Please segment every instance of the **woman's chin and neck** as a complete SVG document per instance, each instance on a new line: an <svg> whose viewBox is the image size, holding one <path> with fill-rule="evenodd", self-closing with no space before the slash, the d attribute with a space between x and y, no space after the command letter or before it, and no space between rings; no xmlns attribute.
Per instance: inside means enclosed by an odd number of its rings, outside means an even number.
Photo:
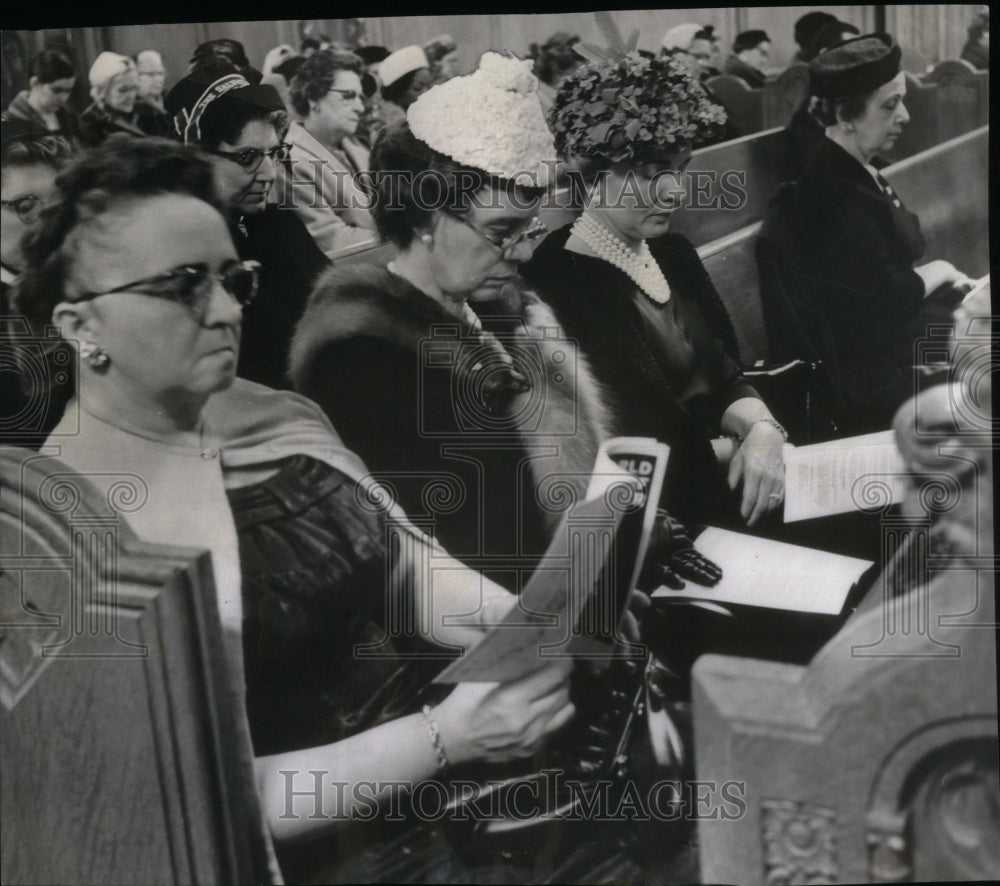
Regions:
<svg viewBox="0 0 1000 886"><path fill-rule="evenodd" d="M428 248L420 240L416 240L408 247L400 251L391 264L391 270L436 302L449 313L457 317L463 317L464 306L469 296L468 292L457 293L446 291L442 288L433 268L433 262Z"/></svg>
<svg viewBox="0 0 1000 886"><path fill-rule="evenodd" d="M341 129L334 129L325 125L314 116L310 116L304 120L302 124L306 131L321 144L328 148L339 150L342 142L346 135Z"/></svg>
<svg viewBox="0 0 1000 886"><path fill-rule="evenodd" d="M134 430L162 440L180 442L199 432L203 410L212 394L231 385L232 379L210 391L195 391L175 389L160 391L147 391L112 370L104 374L84 372L80 380L79 398L84 410L109 424Z"/></svg>

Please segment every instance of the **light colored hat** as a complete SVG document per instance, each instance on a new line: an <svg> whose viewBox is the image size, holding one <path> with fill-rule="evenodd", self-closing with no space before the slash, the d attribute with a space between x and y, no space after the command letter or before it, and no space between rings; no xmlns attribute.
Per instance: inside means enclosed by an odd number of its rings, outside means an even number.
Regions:
<svg viewBox="0 0 1000 886"><path fill-rule="evenodd" d="M298 55L294 48L287 44L281 44L271 49L265 57L262 69L262 74L266 76L272 74L277 66L287 59L294 56Z"/></svg>
<svg viewBox="0 0 1000 886"><path fill-rule="evenodd" d="M523 185L543 187L549 185L550 168L557 156L553 138L547 126L537 91L538 81L532 74L532 63L492 52L482 54L478 69L471 74L452 78L420 95L408 108L407 120L413 134L430 147L459 163Z"/></svg>
<svg viewBox="0 0 1000 886"><path fill-rule="evenodd" d="M135 60L138 67L142 67L145 62L150 62L162 68L163 66L162 57L158 51L151 49L146 49L136 53Z"/></svg>
<svg viewBox="0 0 1000 886"><path fill-rule="evenodd" d="M108 51L103 51L96 58L89 71L88 78L92 89L102 89L112 78L134 66L134 62L128 57L120 54Z"/></svg>
<svg viewBox="0 0 1000 886"><path fill-rule="evenodd" d="M686 51L690 46L695 34L702 29L703 25L692 23L685 23L673 27L668 30L664 36L662 43L663 48L670 50L680 49Z"/></svg>
<svg viewBox="0 0 1000 886"><path fill-rule="evenodd" d="M430 67L425 51L419 45L411 45L392 53L381 62L378 69L378 75L382 84L388 87L407 74L420 69Z"/></svg>

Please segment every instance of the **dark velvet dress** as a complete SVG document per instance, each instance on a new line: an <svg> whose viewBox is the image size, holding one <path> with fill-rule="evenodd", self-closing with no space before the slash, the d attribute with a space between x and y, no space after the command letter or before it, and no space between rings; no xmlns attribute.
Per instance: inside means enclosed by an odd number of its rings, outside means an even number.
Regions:
<svg viewBox="0 0 1000 886"><path fill-rule="evenodd" d="M257 756L333 743L441 700L449 687L425 687L446 662L395 657L391 643L383 657L358 659L355 646L384 640L386 553L384 518L357 508L354 482L335 469L304 455L283 460L279 472L266 480L227 492L238 534L242 575L244 660L251 737ZM575 836L557 863L537 859L535 851L476 851L462 858L455 848L458 837L446 834L440 823L418 821L404 799L395 808L394 818L352 823L329 837L276 848L286 882L529 882L555 876L558 882L579 882L600 875L640 882L639 870L610 838ZM396 648L412 653L419 650L419 642L401 639Z"/></svg>
<svg viewBox="0 0 1000 886"><path fill-rule="evenodd" d="M708 440L720 434L720 417L734 400L758 395L742 376L735 334L725 310L692 244L680 235L668 234L648 244L671 288L671 299L661 306L649 300L625 273L600 259L564 249L571 230L567 227L547 237L521 272L555 312L566 333L578 341L598 377L611 392L616 434L657 438L671 446L662 505L685 523L739 524L735 497L730 493Z"/></svg>

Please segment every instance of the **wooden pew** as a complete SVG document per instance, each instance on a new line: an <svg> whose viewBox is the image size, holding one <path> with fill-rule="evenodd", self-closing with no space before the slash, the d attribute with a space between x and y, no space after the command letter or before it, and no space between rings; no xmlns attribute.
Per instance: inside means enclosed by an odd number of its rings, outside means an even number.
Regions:
<svg viewBox="0 0 1000 886"><path fill-rule="evenodd" d="M951 139L989 121L980 122L980 80L974 67L964 60L947 60L941 62L924 76L923 83L937 86L939 141Z"/></svg>
<svg viewBox="0 0 1000 886"><path fill-rule="evenodd" d="M742 135L757 133L765 128L763 89L753 89L741 78L726 73L708 79L704 84L710 93L725 109L737 131Z"/></svg>
<svg viewBox="0 0 1000 886"><path fill-rule="evenodd" d="M717 655L701 657L692 669L696 777L700 783L726 784L743 799L725 818L697 822L702 882L739 884L995 881L1000 850L1000 821L996 801L998 745L992 491L992 471L983 457L990 417L979 417L979 439L955 440L953 427L939 434L939 452L952 462L920 478L945 494L935 502L918 483L910 489L906 518L886 508L880 516L884 560L893 564L874 584L841 629L805 666ZM931 541L948 537L945 546Z"/></svg>
<svg viewBox="0 0 1000 886"><path fill-rule="evenodd" d="M364 263L385 266L397 252L393 243L383 241L374 235L371 240L351 245L326 254L335 267L340 267L360 263Z"/></svg>
<svg viewBox="0 0 1000 886"><path fill-rule="evenodd" d="M766 81L764 88L764 123L766 128L783 127L788 123L791 117L809 94L809 81L808 64L798 62L792 64L777 76Z"/></svg>
<svg viewBox="0 0 1000 886"><path fill-rule="evenodd" d="M976 126L989 125L989 71L982 71L976 70L973 75L973 79L976 86L977 94L977 103Z"/></svg>
<svg viewBox="0 0 1000 886"><path fill-rule="evenodd" d="M979 277L989 272L989 208L988 204L989 126L984 126L888 167L883 173L908 208L919 216L926 244L924 260L944 258L969 275Z"/></svg>
<svg viewBox="0 0 1000 886"><path fill-rule="evenodd" d="M756 222L698 248L698 252L732 320L744 365L749 367L768 357L768 344L755 262L755 249L756 237L762 222Z"/></svg>
<svg viewBox="0 0 1000 886"><path fill-rule="evenodd" d="M699 246L728 235L761 219L778 184L783 181L787 160L787 143L782 128L774 128L765 131L694 151L688 169L692 190L690 203L675 214L671 223L671 229L686 236L694 245Z"/></svg>
<svg viewBox="0 0 1000 886"><path fill-rule="evenodd" d="M897 162L954 138L988 122L988 78L980 78L970 64L961 60L949 60L940 63L921 79L907 72L906 77L907 92L904 101L910 116L910 121L886 158L893 162Z"/></svg>
<svg viewBox="0 0 1000 886"><path fill-rule="evenodd" d="M123 516L143 504L142 478L123 474L104 498L87 480L56 460L24 449L0 447L0 810L0 880L6 883L211 884L273 882L275 870L258 804L245 722L238 718L232 700L208 553L138 542Z"/></svg>

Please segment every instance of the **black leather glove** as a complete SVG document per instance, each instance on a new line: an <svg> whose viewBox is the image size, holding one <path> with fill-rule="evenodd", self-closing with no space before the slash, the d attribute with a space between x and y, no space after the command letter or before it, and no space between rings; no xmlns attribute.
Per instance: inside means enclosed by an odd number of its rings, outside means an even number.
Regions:
<svg viewBox="0 0 1000 886"><path fill-rule="evenodd" d="M662 509L658 509L657 514L639 581L639 589L651 591L662 585L677 590L685 588L685 579L709 587L716 585L722 578L722 571L719 567L696 550L685 526Z"/></svg>

